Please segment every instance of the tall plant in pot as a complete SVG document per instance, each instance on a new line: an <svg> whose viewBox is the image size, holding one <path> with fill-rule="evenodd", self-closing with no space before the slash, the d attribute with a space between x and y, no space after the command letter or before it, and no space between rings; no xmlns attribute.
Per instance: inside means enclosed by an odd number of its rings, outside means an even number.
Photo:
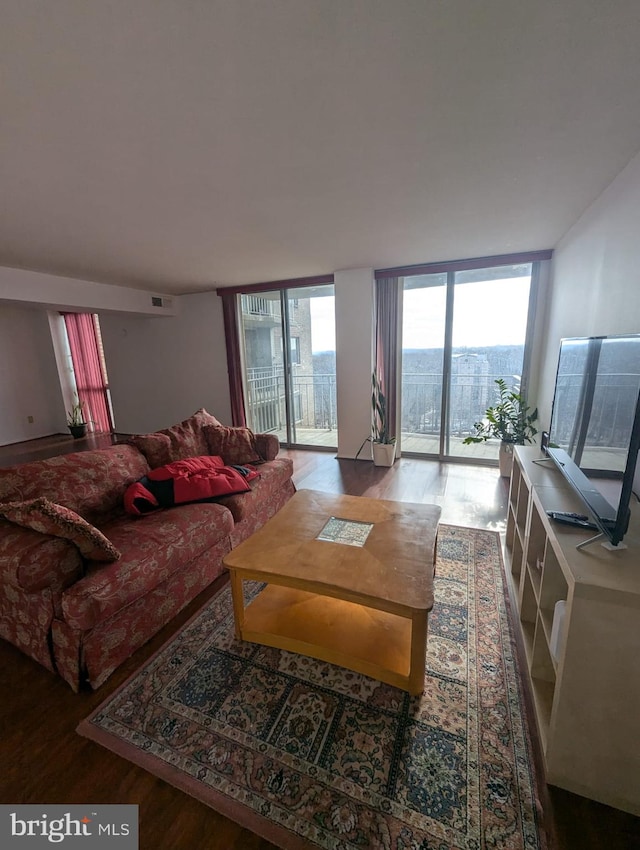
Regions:
<svg viewBox="0 0 640 850"><path fill-rule="evenodd" d="M376 370L372 374L372 440L374 465L391 467L395 460L396 438L390 435L387 400L384 394Z"/></svg>
<svg viewBox="0 0 640 850"><path fill-rule="evenodd" d="M499 458L500 475L506 477L510 476L513 458L513 446L532 442L532 438L538 433L533 423L538 419L537 407L533 412L521 394L509 389L503 378L494 380L499 390L497 403L487 408L484 419L474 424L476 433L463 439L463 444L481 443L493 438L501 439Z"/></svg>
<svg viewBox="0 0 640 850"><path fill-rule="evenodd" d="M371 435L364 440L355 457L357 459L364 446L368 442L372 443L372 448L374 465L391 467L395 460L396 438L390 435L387 400L382 390L376 370L372 374L372 393L371 397L372 413L372 428Z"/></svg>

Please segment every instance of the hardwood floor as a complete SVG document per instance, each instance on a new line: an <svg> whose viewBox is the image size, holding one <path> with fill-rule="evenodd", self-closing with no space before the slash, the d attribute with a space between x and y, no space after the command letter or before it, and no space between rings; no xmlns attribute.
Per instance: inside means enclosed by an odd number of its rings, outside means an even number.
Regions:
<svg viewBox="0 0 640 850"><path fill-rule="evenodd" d="M93 449L105 448L121 440L125 440L128 435L108 434L88 435L83 438L74 439L70 434L54 434L46 437L28 441L0 446L0 467L8 466L43 459L48 457Z"/></svg>
<svg viewBox="0 0 640 850"><path fill-rule="evenodd" d="M158 648L215 593L215 586L202 594L95 692L72 693L68 686L4 641L0 641L3 698L0 702L1 756L0 801L16 803L135 803L139 805L141 850L273 850L273 846L150 774L76 734L75 727ZM371 463L340 460L325 452L285 451L294 461L296 487L374 497L441 504L443 522L505 531L507 481L499 478L497 470L413 459L401 459L390 469L375 468ZM557 850L629 850L640 847L640 819L551 787L543 804L549 821L555 828ZM13 459L8 446L0 450L0 466L22 461L23 457ZM55 445L46 450L55 454Z"/></svg>

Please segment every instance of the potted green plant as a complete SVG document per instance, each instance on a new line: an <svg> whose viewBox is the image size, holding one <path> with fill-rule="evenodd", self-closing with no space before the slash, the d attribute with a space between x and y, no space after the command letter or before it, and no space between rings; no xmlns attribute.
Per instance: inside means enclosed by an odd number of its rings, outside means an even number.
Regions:
<svg viewBox="0 0 640 850"><path fill-rule="evenodd" d="M87 423L84 418L83 409L83 404L76 395L75 401L71 408L71 410L67 411L67 422L71 435L76 439L86 436L87 430Z"/></svg>
<svg viewBox="0 0 640 850"><path fill-rule="evenodd" d="M391 467L395 460L396 438L390 436L387 401L382 389L375 369L372 374L372 441L374 465Z"/></svg>
<svg viewBox="0 0 640 850"><path fill-rule="evenodd" d="M374 465L391 467L395 460L396 438L390 436L387 401L382 389L375 369L372 374L372 393L371 397L372 411L372 434L364 440L355 457L356 460L365 444L369 441L372 445Z"/></svg>
<svg viewBox="0 0 640 850"><path fill-rule="evenodd" d="M498 399L496 404L487 408L484 419L474 424L476 433L468 436L463 440L463 444L482 443L493 437L500 440L499 466L501 476L510 477L513 457L513 446L532 442L532 438L538 433L533 423L538 419L538 408L532 411L521 394L509 389L503 378L495 379L498 390Z"/></svg>

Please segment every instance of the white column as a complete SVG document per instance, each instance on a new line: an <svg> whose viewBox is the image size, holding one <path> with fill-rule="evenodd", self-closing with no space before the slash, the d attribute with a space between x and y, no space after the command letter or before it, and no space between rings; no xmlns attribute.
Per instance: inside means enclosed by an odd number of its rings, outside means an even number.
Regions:
<svg viewBox="0 0 640 850"><path fill-rule="evenodd" d="M353 458L364 439L371 434L371 376L373 364L373 328L374 280L373 269L351 269L334 272L336 315L336 349L338 437L338 458ZM370 459L371 453L366 447L361 454L361 459Z"/></svg>

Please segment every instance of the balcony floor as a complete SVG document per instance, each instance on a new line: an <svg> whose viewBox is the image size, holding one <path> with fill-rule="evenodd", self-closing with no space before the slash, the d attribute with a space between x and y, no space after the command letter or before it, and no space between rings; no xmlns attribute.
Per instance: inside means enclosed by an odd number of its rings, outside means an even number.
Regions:
<svg viewBox="0 0 640 850"><path fill-rule="evenodd" d="M450 456L456 458L467 459L472 463L478 460L486 461L491 460L497 463L499 446L497 442L463 445L463 437L452 437L450 439ZM336 430L304 428L300 426L296 428L297 445L319 447L325 447L329 449L337 449L337 441L338 435ZM407 454L420 454L437 455L439 450L439 438L433 435L411 434L402 434L402 453ZM286 432L283 428L273 432L283 444L286 440Z"/></svg>

